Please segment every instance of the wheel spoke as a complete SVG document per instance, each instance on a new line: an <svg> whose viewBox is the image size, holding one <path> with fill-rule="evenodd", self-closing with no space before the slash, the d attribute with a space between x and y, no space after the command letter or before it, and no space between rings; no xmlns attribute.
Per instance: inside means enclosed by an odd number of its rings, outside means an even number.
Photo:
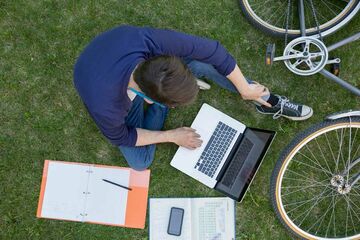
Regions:
<svg viewBox="0 0 360 240"><path fill-rule="evenodd" d="M282 194L283 197L297 192L302 191L307 189L316 187L321 186L322 186L320 183L320 185L316 183L317 184L315 184L308 186L307 186L303 188L301 188L297 190L289 192L288 190L285 194ZM329 184L328 186L330 186Z"/></svg>
<svg viewBox="0 0 360 240"><path fill-rule="evenodd" d="M360 207L354 203L351 199L351 198L346 195L344 195L347 200L353 204L353 206L355 206L359 211L360 209Z"/></svg>
<svg viewBox="0 0 360 240"><path fill-rule="evenodd" d="M330 175L326 175L330 177L331 175L332 177L332 173L321 166L321 165L317 159L310 150L309 149L307 145L304 146L309 150L307 151L310 151L311 153L311 155L315 158L311 158L304 154L299 151L297 152L309 160L313 162L325 172L329 174Z"/></svg>
<svg viewBox="0 0 360 240"><path fill-rule="evenodd" d="M261 25L265 25L266 28L272 31L275 29L280 29L281 33L284 34L286 30L300 32L299 28L298 5L298 1L290 0L291 1L253 0L248 0L243 3L248 14L251 13L251 18ZM304 0L304 12L307 31L308 33L311 28L311 31L316 31L317 27L316 17L318 21L321 29L330 25L334 26L342 18L340 18L344 13L352 11L351 5L351 1L335 0L315 0L312 7L309 0ZM313 8L315 8L315 16L314 13Z"/></svg>
<svg viewBox="0 0 360 240"><path fill-rule="evenodd" d="M344 168L346 167L345 161L342 153L343 141L344 130L342 127L341 132L341 136L340 138L337 129L336 132L335 130L338 141L339 145L338 156L338 162L340 159L341 158Z"/></svg>
<svg viewBox="0 0 360 240"><path fill-rule="evenodd" d="M307 183L313 184L314 182L320 185L321 186L328 186L328 184L321 184L320 182L327 181L329 180L327 179L323 180L319 182L317 181L315 180L304 179L296 178L283 177L283 179L295 181L299 181Z"/></svg>
<svg viewBox="0 0 360 240"><path fill-rule="evenodd" d="M351 212L354 213L359 222L360 222L360 218L356 213L354 209L352 207L349 201L349 199L345 194L345 201L347 202Z"/></svg>
<svg viewBox="0 0 360 240"><path fill-rule="evenodd" d="M356 232L356 230L353 218L352 213L350 210L350 217L352 224L354 232ZM347 228L346 231L346 236L348 236L347 233Z"/></svg>
<svg viewBox="0 0 360 240"><path fill-rule="evenodd" d="M352 128L350 124L349 131L349 141L348 146L349 144L348 154L348 158L346 166L347 171L346 172L346 183L350 182L349 181L349 176L350 168L349 170L351 163L351 138Z"/></svg>
<svg viewBox="0 0 360 240"><path fill-rule="evenodd" d="M322 149L319 144L317 138L315 138L315 141L320 151L321 155L323 158L325 162L326 166L329 171L330 173L331 171L331 169L325 156L322 150Z"/></svg>
<svg viewBox="0 0 360 240"><path fill-rule="evenodd" d="M304 174L300 174L289 169L287 169L287 171L292 173L305 179L309 181L307 182L314 183L314 182L317 183L321 184L322 183L313 179L311 179L307 177L304 176L305 172Z"/></svg>
<svg viewBox="0 0 360 240"><path fill-rule="evenodd" d="M310 48L310 41L308 40L305 41L304 52L309 52Z"/></svg>
<svg viewBox="0 0 360 240"><path fill-rule="evenodd" d="M335 172L339 171L338 170L338 162L335 156L331 146L329 140L327 136L327 133L324 134L324 135L326 139L327 143L328 146L334 161L336 165L335 168Z"/></svg>
<svg viewBox="0 0 360 240"><path fill-rule="evenodd" d="M298 59L292 64L290 65L294 68L295 68L299 65L305 61L302 59Z"/></svg>
<svg viewBox="0 0 360 240"><path fill-rule="evenodd" d="M302 207L303 203L305 203L305 204L312 201L316 199L318 197L313 197L313 198L306 200L294 202L286 204L284 204L284 208L286 205L286 207L288 206L292 206L297 204L301 204ZM328 197L326 196L324 197L320 197L323 198Z"/></svg>
<svg viewBox="0 0 360 240"><path fill-rule="evenodd" d="M323 201L323 199L325 199L320 197L323 196L325 193L325 189L319 196L316 200L314 204L305 212L303 213L306 213L304 217L302 219L298 225L300 227L306 218L315 207L316 206L320 203L319 202ZM300 216L304 215L302 214L297 217L298 218ZM328 193L331 194L331 193L332 192ZM295 219L294 220L295 222Z"/></svg>
<svg viewBox="0 0 360 240"><path fill-rule="evenodd" d="M358 130L358 128L357 128L354 135L354 138L351 145L352 145L351 147L351 151L353 149L355 142ZM354 153L353 157L355 158L356 157L356 153ZM359 146L360 148L360 143Z"/></svg>
<svg viewBox="0 0 360 240"><path fill-rule="evenodd" d="M328 9L333 13L334 13L334 16L338 15L337 14L333 9L329 7L329 4L325 3L324 0L321 0ZM341 8L340 8L334 4L332 4L333 8L334 6L341 10ZM328 3L330 3L329 0Z"/></svg>
<svg viewBox="0 0 360 240"><path fill-rule="evenodd" d="M310 53L310 58L315 58L320 56L324 56L325 54L322 52L316 52L314 53Z"/></svg>
<svg viewBox="0 0 360 240"><path fill-rule="evenodd" d="M355 157L358 156L357 154L360 148L360 143L359 146L357 148L357 150L356 150L354 155Z"/></svg>
<svg viewBox="0 0 360 240"><path fill-rule="evenodd" d="M349 202L347 202L346 217L346 225L345 229L347 230L348 229L348 222L349 208ZM346 232L346 237L347 235L347 231Z"/></svg>
<svg viewBox="0 0 360 240"><path fill-rule="evenodd" d="M346 187L340 194L340 187L344 187L342 182L335 183L330 181L337 175L344 177L344 184L353 182L358 173L356 162L359 144L358 139L355 139L359 134L360 125L357 120L351 126L345 119L341 121L344 125L339 127L338 122L333 130L328 128L322 133L317 130L312 132L314 137L310 135L306 136L307 142L291 150L292 158L287 162L286 167L283 171L278 192L281 199L282 209L290 220L291 224L307 233L311 234L320 238L348 238L360 233L360 185L360 181L351 186L348 193ZM355 165L348 171L344 172L352 165ZM331 184L339 184L337 187Z"/></svg>
<svg viewBox="0 0 360 240"><path fill-rule="evenodd" d="M321 227L326 215L330 208L328 208L328 209L321 217L317 219L311 227L307 229L307 232L309 232L313 227L317 225L317 223L321 220L320 224L319 224L316 232L319 231L317 230L321 228L319 227ZM334 201L334 195L330 196L332 197L332 201Z"/></svg>
<svg viewBox="0 0 360 240"><path fill-rule="evenodd" d="M329 223L328 223L326 231L325 236L327 236L328 232L329 231L331 222L333 215L331 215L330 218ZM334 198L333 196L332 202L332 211L334 208L333 209L334 204ZM329 207L325 213L324 216L325 217L327 213L330 209L331 207Z"/></svg>
<svg viewBox="0 0 360 240"><path fill-rule="evenodd" d="M307 166L311 168L319 171L324 173L328 176L330 176L326 173L328 173L332 174L330 172L326 171L323 170L323 169L312 166L303 162L299 161L293 159L293 161L303 165Z"/></svg>

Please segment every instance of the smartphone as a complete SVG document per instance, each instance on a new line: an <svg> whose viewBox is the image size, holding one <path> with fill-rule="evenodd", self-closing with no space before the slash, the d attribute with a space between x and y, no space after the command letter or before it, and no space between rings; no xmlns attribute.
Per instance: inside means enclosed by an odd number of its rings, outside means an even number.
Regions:
<svg viewBox="0 0 360 240"><path fill-rule="evenodd" d="M167 233L170 235L179 236L181 235L182 225L184 213L184 209L180 208L172 207L171 209L168 227Z"/></svg>

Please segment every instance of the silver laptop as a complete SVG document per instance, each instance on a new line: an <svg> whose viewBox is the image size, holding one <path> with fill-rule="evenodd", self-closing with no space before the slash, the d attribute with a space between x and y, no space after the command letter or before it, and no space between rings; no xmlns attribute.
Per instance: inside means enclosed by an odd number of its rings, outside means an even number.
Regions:
<svg viewBox="0 0 360 240"><path fill-rule="evenodd" d="M203 104L191 126L200 135L203 142L202 146L194 150L189 150L183 147L179 147L171 162L171 165L181 171L211 188L215 188L217 190L238 201L242 199L265 155L275 135L273 131L249 128L240 122L219 111L207 104Z"/></svg>

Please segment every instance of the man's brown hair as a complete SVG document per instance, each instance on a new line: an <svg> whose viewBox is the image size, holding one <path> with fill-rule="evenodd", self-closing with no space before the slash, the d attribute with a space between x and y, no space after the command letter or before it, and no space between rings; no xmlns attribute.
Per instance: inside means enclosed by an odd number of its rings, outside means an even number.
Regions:
<svg viewBox="0 0 360 240"><path fill-rule="evenodd" d="M157 56L141 63L134 72L134 79L137 84L145 95L156 101L157 101L171 107L186 105L194 101L199 90L195 78L187 67L180 58L172 56Z"/></svg>

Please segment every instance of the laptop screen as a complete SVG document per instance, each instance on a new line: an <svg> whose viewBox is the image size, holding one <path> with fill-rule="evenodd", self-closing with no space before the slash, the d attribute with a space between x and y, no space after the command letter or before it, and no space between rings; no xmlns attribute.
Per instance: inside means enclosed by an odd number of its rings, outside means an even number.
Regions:
<svg viewBox="0 0 360 240"><path fill-rule="evenodd" d="M241 171L245 174L241 174L242 179L244 184L244 186L241 192L240 199L239 198L240 202L243 198L255 175L258 170L265 155L275 135L275 132L271 131L252 128L248 128L247 130L252 132L259 137L264 144L263 150L260 155L256 160L257 161L245 161L243 167L243 171Z"/></svg>
<svg viewBox="0 0 360 240"><path fill-rule="evenodd" d="M230 197L240 202L243 198L253 179L256 173L259 168L264 157L275 135L275 132L266 130L251 128L247 128L242 138L239 142L239 146L235 150L243 156L239 158L239 154L235 154L229 157L229 161L228 165L224 170L224 174L220 178L215 188ZM235 167L238 162L239 164L239 159L243 159L240 169ZM235 176L232 179L231 184L229 184L229 175ZM242 151L242 149L247 149L247 151Z"/></svg>

